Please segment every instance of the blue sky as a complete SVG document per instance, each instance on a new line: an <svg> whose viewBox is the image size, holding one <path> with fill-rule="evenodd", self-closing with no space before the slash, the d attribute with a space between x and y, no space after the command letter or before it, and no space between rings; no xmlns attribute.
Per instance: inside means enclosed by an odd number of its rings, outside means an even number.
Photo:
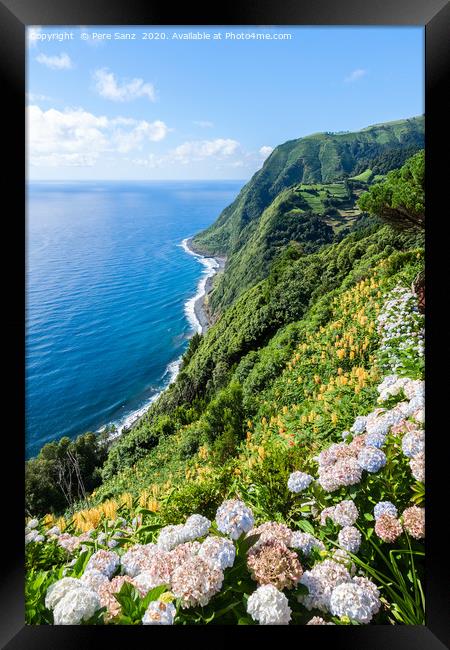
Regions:
<svg viewBox="0 0 450 650"><path fill-rule="evenodd" d="M319 131L357 130L375 123L415 116L424 113L424 28L399 27L208 27L80 27L69 26L54 28L28 28L27 93L27 142L28 176L29 180L150 179L248 179L261 166L273 147L283 142ZM269 34L272 38L263 40L227 38L226 33ZM172 34L185 34L209 32L211 39L173 40ZM143 39L144 32L165 32L166 38ZM135 40L115 38L115 34L135 33ZM94 38L92 33L111 34L111 40ZM74 35L72 39L64 38L64 32ZM280 38L280 34L290 34L291 38Z"/></svg>

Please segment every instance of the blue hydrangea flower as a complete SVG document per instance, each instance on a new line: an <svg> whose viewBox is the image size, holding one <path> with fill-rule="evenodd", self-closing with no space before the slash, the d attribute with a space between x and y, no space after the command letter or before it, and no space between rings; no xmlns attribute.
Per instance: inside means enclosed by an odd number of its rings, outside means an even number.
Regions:
<svg viewBox="0 0 450 650"><path fill-rule="evenodd" d="M383 501L376 504L374 508L374 516L376 520L382 515L387 514L392 516L396 518L398 515L397 509L393 503L389 501Z"/></svg>
<svg viewBox="0 0 450 650"><path fill-rule="evenodd" d="M385 437L383 434L379 433L370 433L372 434L367 434L365 440L365 445L368 447L374 447L380 449L385 443Z"/></svg>
<svg viewBox="0 0 450 650"><path fill-rule="evenodd" d="M298 471L291 473L291 474L288 480L288 489L294 493L298 493L307 488L312 481L313 481L313 477L309 474Z"/></svg>
<svg viewBox="0 0 450 650"><path fill-rule="evenodd" d="M402 450L405 456L412 458L418 454L424 451L425 447L425 436L424 431L412 431L405 434L402 440Z"/></svg>
<svg viewBox="0 0 450 650"><path fill-rule="evenodd" d="M386 457L383 451L374 447L366 447L362 449L358 455L358 463L361 468L369 472L373 473L379 471L386 463Z"/></svg>

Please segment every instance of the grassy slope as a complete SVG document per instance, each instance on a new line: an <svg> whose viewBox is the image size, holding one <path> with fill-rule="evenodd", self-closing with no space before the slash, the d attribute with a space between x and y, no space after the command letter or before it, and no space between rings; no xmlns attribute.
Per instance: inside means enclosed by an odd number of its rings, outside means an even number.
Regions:
<svg viewBox="0 0 450 650"><path fill-rule="evenodd" d="M159 512L165 523L178 522L195 510L211 517L223 497L240 494L252 506L259 517L273 517L276 512L288 521L293 501L283 486L290 472L331 441L339 441L341 432L350 427L355 416L371 411L376 398L376 386L382 374L376 363L376 350L379 343L375 320L389 290L399 283L407 287L423 264L423 249L413 249L408 252L394 252L386 256L378 255L378 261L360 260L337 289L328 292L316 300L303 319L279 331L258 354L258 358L247 372L236 370L234 378L241 379L244 393L257 394L256 404L243 432L244 439L226 461L219 461L211 443L202 434L203 420L179 427L173 435L163 437L158 446L143 458L105 482L89 501L90 508L112 498L117 507L127 498ZM189 452L189 442L200 434L199 444ZM253 485L259 486L257 492L248 489ZM276 363L270 373L269 363ZM282 353L277 363L277 351ZM269 378L263 376L269 369Z"/></svg>

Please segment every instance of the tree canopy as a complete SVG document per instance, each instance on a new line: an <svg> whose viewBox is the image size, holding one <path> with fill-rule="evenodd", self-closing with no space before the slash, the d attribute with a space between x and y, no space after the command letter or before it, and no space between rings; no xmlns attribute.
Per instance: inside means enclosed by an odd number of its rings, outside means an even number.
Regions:
<svg viewBox="0 0 450 650"><path fill-rule="evenodd" d="M372 186L369 191L363 194L358 201L359 207L363 210L380 217L396 228L405 229L423 229L425 225L425 189L424 184L425 168L424 149L410 158L406 162L400 169L389 172L385 180Z"/></svg>

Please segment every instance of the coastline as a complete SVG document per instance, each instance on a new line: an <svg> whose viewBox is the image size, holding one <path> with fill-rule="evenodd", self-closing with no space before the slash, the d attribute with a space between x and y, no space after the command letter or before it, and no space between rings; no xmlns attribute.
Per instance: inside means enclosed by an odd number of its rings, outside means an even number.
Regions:
<svg viewBox="0 0 450 650"><path fill-rule="evenodd" d="M197 293L185 303L185 312L193 330L198 333L205 334L211 324L206 304L207 297L212 290L213 280L216 274L225 268L226 257L208 257L196 251L192 244L192 236L183 240L179 245L186 253L196 257L205 268L197 286ZM120 421L116 423L116 430L108 435L110 441L120 436L125 430L129 430L138 423L158 397L176 380L181 364L182 356L169 364L163 377L169 377L159 391L155 394L137 410L130 413ZM108 425L103 425L97 432L104 430Z"/></svg>
<svg viewBox="0 0 450 650"><path fill-rule="evenodd" d="M226 257L220 256L213 257L207 256L196 250L192 243L192 236L183 240L181 245L186 252L196 257L205 267L204 276L200 279L197 294L186 303L185 308L188 318L192 325L194 330L201 334L205 334L211 324L210 315L207 308L207 298L212 289L213 284L213 280L216 274L225 268L226 261Z"/></svg>

